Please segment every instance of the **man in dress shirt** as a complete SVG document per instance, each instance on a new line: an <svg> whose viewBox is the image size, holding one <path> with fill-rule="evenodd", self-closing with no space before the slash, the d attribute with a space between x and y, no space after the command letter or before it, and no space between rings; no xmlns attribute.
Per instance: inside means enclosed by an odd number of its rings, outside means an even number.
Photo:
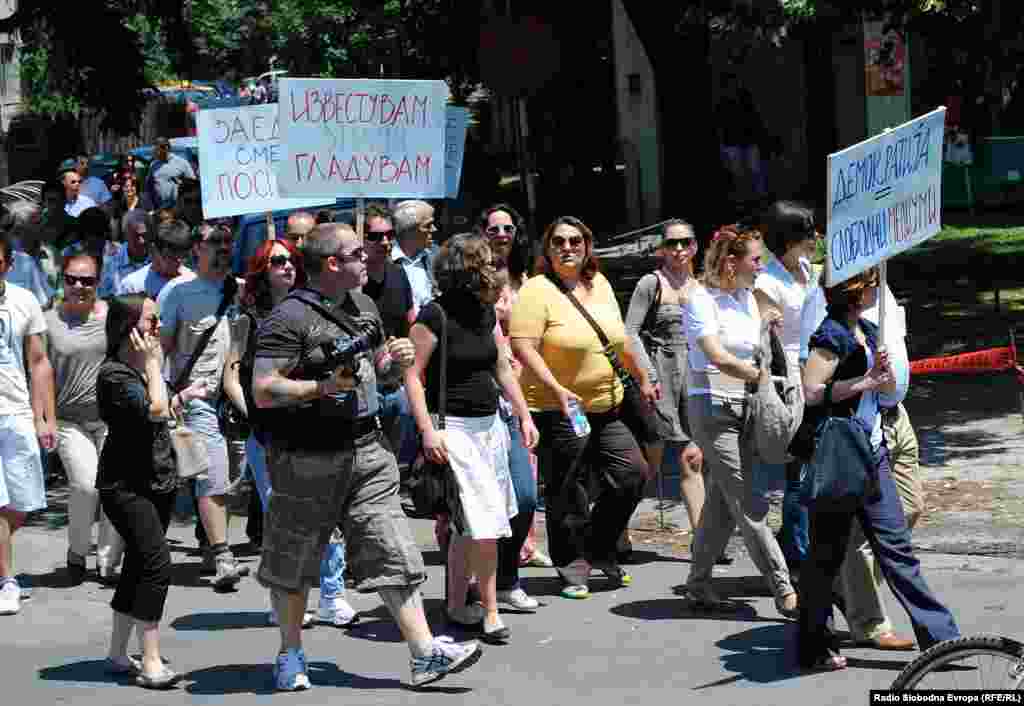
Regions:
<svg viewBox="0 0 1024 706"><path fill-rule="evenodd" d="M396 241L392 253L392 259L405 270L412 289L414 309L416 313L426 304L434 299L434 281L429 250L437 227L435 223L434 208L426 202L417 200L407 200L396 205L393 214Z"/></svg>
<svg viewBox="0 0 1024 706"><path fill-rule="evenodd" d="M96 202L91 198L81 193L81 183L82 179L79 173L74 169L68 169L62 173L61 178L64 189L65 197L64 211L69 216L77 218L84 210L97 206Z"/></svg>

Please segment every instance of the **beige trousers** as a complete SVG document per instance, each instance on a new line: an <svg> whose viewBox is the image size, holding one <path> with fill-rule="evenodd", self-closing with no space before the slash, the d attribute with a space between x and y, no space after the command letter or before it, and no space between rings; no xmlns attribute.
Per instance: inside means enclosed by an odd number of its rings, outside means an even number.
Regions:
<svg viewBox="0 0 1024 706"><path fill-rule="evenodd" d="M843 596L846 602L846 616L853 640L870 640L892 631L893 627L888 617L881 592L885 578L858 521L854 521L845 559L834 589ZM923 484L920 473L918 440L902 402L893 413L883 413L883 432L890 456L891 472L898 489L908 526L912 530L924 510Z"/></svg>
<svg viewBox="0 0 1024 706"><path fill-rule="evenodd" d="M68 506L69 521L68 540L70 551L82 557L88 557L92 547L92 526L98 515L99 527L97 542L97 568L117 568L121 561L124 542L100 508L99 494L95 487L99 458L107 433L107 426L102 422L76 423L57 419L57 453L68 476L70 491Z"/></svg>

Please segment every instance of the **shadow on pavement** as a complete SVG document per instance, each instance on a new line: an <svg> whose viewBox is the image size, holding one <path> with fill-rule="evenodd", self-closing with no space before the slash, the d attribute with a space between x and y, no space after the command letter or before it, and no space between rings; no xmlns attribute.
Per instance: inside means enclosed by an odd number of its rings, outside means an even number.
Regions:
<svg viewBox="0 0 1024 706"><path fill-rule="evenodd" d="M224 665L193 671L185 675L186 679L193 682L186 687L187 692L194 695L265 694L274 693L272 677L272 664L256 664ZM406 688L399 679L367 677L342 671L333 663L318 661L308 663L308 675L314 687L334 687L367 690L398 689ZM456 695L471 692L467 687L426 687L418 691L423 691Z"/></svg>
<svg viewBox="0 0 1024 706"><path fill-rule="evenodd" d="M354 638L377 642L383 642L402 643L404 639L386 606L381 605L371 611L359 611L359 622L349 627L344 628L347 634ZM423 599L425 613L429 619L436 618L443 624L443 599ZM437 634L450 632L446 624L442 630Z"/></svg>
<svg viewBox="0 0 1024 706"><path fill-rule="evenodd" d="M653 563L677 563L688 564L692 563L690 559L648 550L633 549L627 561L620 562L624 565L628 565L632 566Z"/></svg>
<svg viewBox="0 0 1024 706"><path fill-rule="evenodd" d="M714 608L699 605L685 598L667 598L631 602L620 604L609 609L611 613L624 617L647 620L722 620L754 622L776 622L776 619L760 617L753 605L742 601L732 601L724 602L721 608Z"/></svg>
<svg viewBox="0 0 1024 706"><path fill-rule="evenodd" d="M122 675L112 674L106 671L106 661L102 659L93 659L74 662L58 666L41 668L38 672L39 678L48 681L60 681L86 683L106 683L114 685L134 685L134 678L129 675Z"/></svg>
<svg viewBox="0 0 1024 706"><path fill-rule="evenodd" d="M758 576L726 577L714 577L711 582L711 586L715 593L724 598L738 597L772 597L772 593L763 577ZM685 584L681 584L672 587L673 593L678 596L686 596L687 592Z"/></svg>
<svg viewBox="0 0 1024 706"><path fill-rule="evenodd" d="M169 626L175 630L186 631L208 630L210 631L229 630L272 627L268 624L266 611L237 611L233 612L208 612L184 615L174 619Z"/></svg>

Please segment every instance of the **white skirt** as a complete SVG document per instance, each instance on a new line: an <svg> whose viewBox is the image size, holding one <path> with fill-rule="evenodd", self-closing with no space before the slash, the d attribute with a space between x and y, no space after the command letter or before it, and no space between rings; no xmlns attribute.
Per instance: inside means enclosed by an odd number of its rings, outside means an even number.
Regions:
<svg viewBox="0 0 1024 706"><path fill-rule="evenodd" d="M465 523L463 536L473 539L494 539L511 536L510 519L518 513L518 505L509 470L510 439L506 425L497 414L486 417L445 417L446 427L443 433L448 453L450 465L457 480Z"/></svg>

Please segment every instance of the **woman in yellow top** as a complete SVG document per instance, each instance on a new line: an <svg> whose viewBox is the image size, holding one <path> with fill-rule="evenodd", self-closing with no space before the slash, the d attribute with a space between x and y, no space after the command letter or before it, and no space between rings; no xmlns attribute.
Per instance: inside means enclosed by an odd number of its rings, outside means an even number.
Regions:
<svg viewBox="0 0 1024 706"><path fill-rule="evenodd" d="M511 314L510 335L515 353L525 366L520 382L541 437L537 452L541 477L545 480L548 544L551 557L565 584L562 595L568 598L587 598L590 568L600 569L615 585L628 585L633 580L616 562L616 543L641 497L647 466L639 446L619 415L624 391L594 329L569 298L570 293L598 324L625 368L637 379L644 398L652 404L657 394L627 340L619 306L607 279L599 272L590 229L575 217L559 217L544 231L542 256L537 263L538 274L524 284ZM589 469L599 475L601 489L592 511L588 511Z"/></svg>

